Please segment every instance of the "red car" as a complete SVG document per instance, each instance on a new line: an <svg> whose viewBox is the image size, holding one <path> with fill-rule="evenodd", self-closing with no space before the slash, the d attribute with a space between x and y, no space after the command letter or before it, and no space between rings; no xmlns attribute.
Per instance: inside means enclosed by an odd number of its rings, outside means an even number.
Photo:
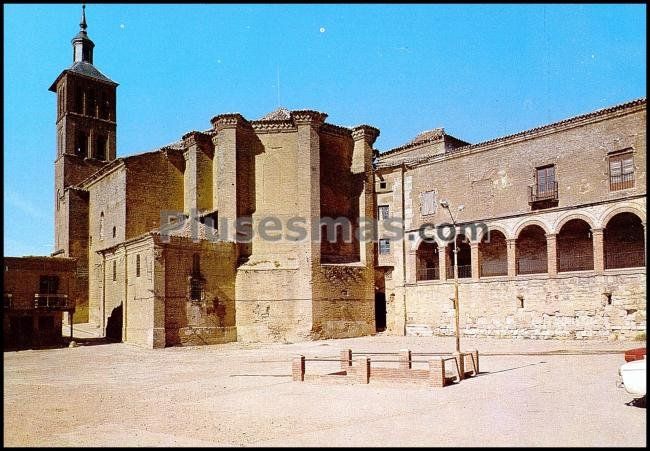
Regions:
<svg viewBox="0 0 650 451"><path fill-rule="evenodd" d="M643 359L646 354L646 350L645 346L644 347L632 349L625 351L624 357L626 362Z"/></svg>

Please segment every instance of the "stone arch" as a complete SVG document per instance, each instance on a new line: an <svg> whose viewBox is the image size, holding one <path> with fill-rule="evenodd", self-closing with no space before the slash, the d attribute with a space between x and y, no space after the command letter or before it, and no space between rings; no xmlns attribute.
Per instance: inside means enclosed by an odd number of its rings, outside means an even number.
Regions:
<svg viewBox="0 0 650 451"><path fill-rule="evenodd" d="M512 239L516 238L510 233L512 232L503 225L499 224L488 224L488 229L490 232L493 231L497 231L503 234L506 240ZM484 233L480 233L477 240L479 243L482 242L485 234Z"/></svg>
<svg viewBox="0 0 650 451"><path fill-rule="evenodd" d="M517 224L514 228L513 238L518 238L522 230L528 226L532 225L536 225L542 228L546 234L550 234L551 232L548 225L544 222L540 220L528 218Z"/></svg>
<svg viewBox="0 0 650 451"><path fill-rule="evenodd" d="M597 223L597 228L605 228L610 220L615 216L620 213L631 213L639 217L639 218L644 225L646 222L646 214L644 210L638 206L633 204L628 204L624 205L620 205L614 206L606 210L600 217Z"/></svg>
<svg viewBox="0 0 650 451"><path fill-rule="evenodd" d="M540 221L526 221L517 231L517 235L515 247L515 256L516 274L527 274L548 273L547 244L547 237L548 231Z"/></svg>
<svg viewBox="0 0 650 451"><path fill-rule="evenodd" d="M597 220L593 217L583 212L568 212L559 216L554 223L552 229L553 233L559 234L563 226L568 222L574 219L579 219L585 221L592 229L596 228Z"/></svg>
<svg viewBox="0 0 650 451"><path fill-rule="evenodd" d="M569 215L559 228L556 229L556 248L557 270L559 272L594 270L594 247L592 234L593 226L585 218L580 215Z"/></svg>
<svg viewBox="0 0 650 451"><path fill-rule="evenodd" d="M444 252L444 248L440 248L438 244L435 242L421 240L421 242L416 251L416 277L418 281L423 280L440 280L439 253Z"/></svg>

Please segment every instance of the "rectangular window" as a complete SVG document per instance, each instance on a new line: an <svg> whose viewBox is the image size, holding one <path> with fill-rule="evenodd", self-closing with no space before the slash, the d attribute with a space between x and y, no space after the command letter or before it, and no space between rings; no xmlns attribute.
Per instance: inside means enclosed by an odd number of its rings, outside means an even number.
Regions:
<svg viewBox="0 0 650 451"><path fill-rule="evenodd" d="M379 254L389 254L390 252L390 240L388 239L380 239L379 242Z"/></svg>
<svg viewBox="0 0 650 451"><path fill-rule="evenodd" d="M387 205L380 205L382 206L378 206L378 219L380 220L384 220L389 218L389 206Z"/></svg>
<svg viewBox="0 0 650 451"><path fill-rule="evenodd" d="M609 164L610 190L612 191L630 188L634 187L634 161L632 152L627 152L614 154L609 156Z"/></svg>
<svg viewBox="0 0 650 451"><path fill-rule="evenodd" d="M435 214L436 210L436 191L429 191L427 192L421 193L421 215L428 215Z"/></svg>
<svg viewBox="0 0 650 451"><path fill-rule="evenodd" d="M536 173L537 195L541 197L550 196L554 194L555 190L555 168L553 164L548 166L542 167L536 169Z"/></svg>
<svg viewBox="0 0 650 451"><path fill-rule="evenodd" d="M116 261L113 261L112 268L112 280L115 281L116 281Z"/></svg>
<svg viewBox="0 0 650 451"><path fill-rule="evenodd" d="M136 277L140 277L140 256L138 253L136 256Z"/></svg>
<svg viewBox="0 0 650 451"><path fill-rule="evenodd" d="M378 190L386 190L388 189L388 185L386 180L380 180L378 184Z"/></svg>
<svg viewBox="0 0 650 451"><path fill-rule="evenodd" d="M59 285L59 276L41 276L39 282L39 294L57 294Z"/></svg>

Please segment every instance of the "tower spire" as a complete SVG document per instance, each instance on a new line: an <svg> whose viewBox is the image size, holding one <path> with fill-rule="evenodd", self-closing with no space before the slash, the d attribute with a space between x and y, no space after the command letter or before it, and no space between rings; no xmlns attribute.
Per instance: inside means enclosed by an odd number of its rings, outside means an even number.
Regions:
<svg viewBox="0 0 650 451"><path fill-rule="evenodd" d="M74 51L73 56L73 63L82 62L93 64L93 53L94 43L91 41L86 32L87 26L85 11L85 2L82 6L82 12L80 24L80 30L72 41Z"/></svg>
<svg viewBox="0 0 650 451"><path fill-rule="evenodd" d="M81 30L84 32L86 31L87 27L86 19L85 14L85 7L86 7L85 3L83 4L82 5L82 13L80 25Z"/></svg>

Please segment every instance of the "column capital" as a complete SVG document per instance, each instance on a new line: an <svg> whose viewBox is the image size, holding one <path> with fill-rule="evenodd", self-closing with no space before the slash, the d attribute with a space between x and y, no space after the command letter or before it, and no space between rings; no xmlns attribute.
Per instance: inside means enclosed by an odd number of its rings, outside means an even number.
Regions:
<svg viewBox="0 0 650 451"><path fill-rule="evenodd" d="M352 130L352 137L354 141L364 140L371 146L372 146L380 133L379 129L368 125L363 124L355 127Z"/></svg>
<svg viewBox="0 0 650 451"><path fill-rule="evenodd" d="M211 122L215 130L218 131L228 128L235 128L240 125L249 124L249 123L241 114L237 113L224 113L216 116L212 118Z"/></svg>
<svg viewBox="0 0 650 451"><path fill-rule="evenodd" d="M593 234L602 234L604 232L604 228L592 228L590 229L592 233Z"/></svg>
<svg viewBox="0 0 650 451"><path fill-rule="evenodd" d="M291 118L296 125L308 125L312 124L317 126L325 122L328 115L327 114L312 110L296 110L291 112Z"/></svg>
<svg viewBox="0 0 650 451"><path fill-rule="evenodd" d="M557 233L547 233L546 236L547 240L551 239L554 240L557 238Z"/></svg>

